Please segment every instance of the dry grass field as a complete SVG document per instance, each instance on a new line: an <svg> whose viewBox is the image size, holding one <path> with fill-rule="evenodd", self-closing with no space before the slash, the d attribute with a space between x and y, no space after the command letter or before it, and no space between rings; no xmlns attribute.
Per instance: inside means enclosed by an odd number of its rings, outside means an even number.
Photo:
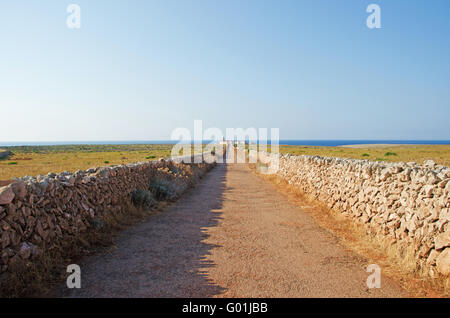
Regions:
<svg viewBox="0 0 450 318"><path fill-rule="evenodd" d="M173 145L167 144L148 144L146 145L76 145L54 146L40 146L8 147L6 148L14 154L6 158L0 160L0 180L9 180L15 177L22 177L26 175L35 176L40 174L44 175L50 172L58 173L64 171L73 171L88 169L93 167L115 165L154 160L171 157L170 156Z"/></svg>
<svg viewBox="0 0 450 318"><path fill-rule="evenodd" d="M141 145L80 145L44 146L3 147L0 152L8 150L14 154L6 158L0 159L0 180L9 180L13 178L28 175L34 176L51 172L73 171L87 169L93 167L132 163L153 160L169 157L173 146L169 144L153 144ZM296 155L314 155L345 158L364 159L375 161L406 162L412 161L422 164L424 160L430 159L441 165L450 166L450 145L404 145L394 146L390 145L376 146L340 147L308 146L300 146L280 145L280 153L288 153Z"/></svg>
<svg viewBox="0 0 450 318"><path fill-rule="evenodd" d="M296 155L314 155L332 157L360 159L365 159L373 161L404 162L414 162L421 164L426 160L430 159L441 165L450 166L450 145L401 145L397 146L393 145L376 147L372 146L360 147L335 147L313 146L298 146L280 145L280 153L288 153Z"/></svg>

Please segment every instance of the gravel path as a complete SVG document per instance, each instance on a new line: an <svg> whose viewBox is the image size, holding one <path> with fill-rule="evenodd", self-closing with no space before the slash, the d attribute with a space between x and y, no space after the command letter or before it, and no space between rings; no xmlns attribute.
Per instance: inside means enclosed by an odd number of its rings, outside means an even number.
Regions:
<svg viewBox="0 0 450 318"><path fill-rule="evenodd" d="M368 274L365 270L368 264L365 260L353 254L337 244L338 240L316 224L312 217L290 202L270 184L252 173L246 165L217 165L196 188L165 211L152 217L146 222L124 232L118 239L116 248L107 253L86 259L81 266L82 288L78 290L66 290L62 296L67 297L398 297L407 295L396 283L382 276L381 289L368 289L366 285Z"/></svg>

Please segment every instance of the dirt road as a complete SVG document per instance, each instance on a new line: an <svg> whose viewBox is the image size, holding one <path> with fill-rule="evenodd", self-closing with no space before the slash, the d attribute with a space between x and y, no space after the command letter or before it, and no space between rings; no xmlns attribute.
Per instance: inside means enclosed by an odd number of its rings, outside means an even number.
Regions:
<svg viewBox="0 0 450 318"><path fill-rule="evenodd" d="M368 274L365 269L369 263L340 246L337 239L316 224L312 217L290 202L270 184L251 172L246 165L218 165L205 177L200 185L164 212L150 218L147 222L124 232L118 240L116 248L105 254L88 258L81 265L81 290L66 290L62 296L77 297L398 297L407 295L396 284L385 277L381 277L381 289L369 289L366 285Z"/></svg>

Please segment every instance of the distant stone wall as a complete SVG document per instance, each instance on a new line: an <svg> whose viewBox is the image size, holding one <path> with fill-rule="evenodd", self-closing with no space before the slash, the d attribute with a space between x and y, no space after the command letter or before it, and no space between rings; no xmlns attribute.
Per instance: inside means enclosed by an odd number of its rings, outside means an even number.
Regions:
<svg viewBox="0 0 450 318"><path fill-rule="evenodd" d="M374 235L388 237L399 246L414 246L417 262L417 266L423 268L433 277L438 272L444 275L450 275L450 168L438 165L430 160L421 165L414 163L393 163L312 156L281 155L279 159L279 167L276 174L308 195L326 204L331 208L366 225L368 231ZM271 161L266 154L259 154L263 161Z"/></svg>
<svg viewBox="0 0 450 318"><path fill-rule="evenodd" d="M18 178L12 183L4 187L0 187L0 273L14 268L14 266L36 257L62 242L83 232L102 220L111 212L119 212L126 213L126 209L130 207L133 190L148 190L153 180L157 178L170 183L175 195L179 195L184 191L215 164L198 163L186 164L180 163L176 160L161 160L157 161L90 169L73 173L67 172L56 174L50 173L45 176Z"/></svg>

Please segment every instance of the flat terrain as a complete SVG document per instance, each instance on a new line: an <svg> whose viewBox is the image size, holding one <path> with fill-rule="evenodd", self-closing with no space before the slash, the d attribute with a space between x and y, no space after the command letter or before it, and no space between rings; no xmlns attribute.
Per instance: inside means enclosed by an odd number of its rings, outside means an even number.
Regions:
<svg viewBox="0 0 450 318"><path fill-rule="evenodd" d="M402 162L416 162L422 165L425 160L430 159L441 165L450 166L450 145L359 145L335 147L313 146L298 146L280 145L280 153L288 153L296 155L315 155L333 157L360 159L365 159L373 161Z"/></svg>
<svg viewBox="0 0 450 318"><path fill-rule="evenodd" d="M0 160L0 180L8 180L15 177L22 177L26 175L35 176L42 174L44 175L50 172L58 173L64 171L72 171L88 169L93 167L123 164L153 160L160 158L166 158L170 156L173 145L165 144L158 144L152 145L80 145L46 146L7 147L14 154L6 159Z"/></svg>
<svg viewBox="0 0 450 318"><path fill-rule="evenodd" d="M365 149L374 148L385 148L403 146L410 146L407 144L356 144L352 145L343 145L339 147L350 148L367 148Z"/></svg>
<svg viewBox="0 0 450 318"><path fill-rule="evenodd" d="M0 161L0 181L28 175L35 176L51 172L58 173L64 171L72 171L88 169L92 167L131 163L166 158L170 156L173 145L167 144L153 144L139 145L80 145L46 146L8 147L3 148L10 151L14 154ZM432 159L439 164L450 166L450 145L359 145L336 147L308 146L296 146L280 145L280 152L298 155L314 155L382 161L406 162L413 161L422 164L424 160Z"/></svg>
<svg viewBox="0 0 450 318"><path fill-rule="evenodd" d="M68 297L379 297L402 297L407 295L397 284L386 277L381 277L381 289L367 289L366 282L368 275L366 271L367 261L340 246L337 238L316 224L312 217L290 201L271 184L251 172L247 165L219 165L206 176L195 190L190 192L165 211L151 217L148 221L122 233L115 247L104 253L81 261L82 288L78 290L69 290L63 286L58 295Z"/></svg>

